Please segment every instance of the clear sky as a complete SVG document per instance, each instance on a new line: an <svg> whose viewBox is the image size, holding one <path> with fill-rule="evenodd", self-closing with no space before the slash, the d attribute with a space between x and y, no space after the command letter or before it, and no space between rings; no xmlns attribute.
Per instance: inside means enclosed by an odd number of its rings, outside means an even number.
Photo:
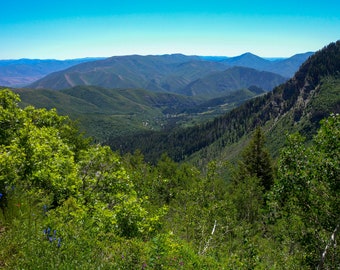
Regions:
<svg viewBox="0 0 340 270"><path fill-rule="evenodd" d="M137 54L145 55L154 54L182 53L189 55L206 55L233 56L248 52L264 57L287 57L299 53L318 50L329 43L340 39L340 0L287 0L281 1L247 0L188 0L110 0L97 0L93 1L81 0L5 0L1 2L0 29L0 59L36 58L45 59L60 59Z"/></svg>

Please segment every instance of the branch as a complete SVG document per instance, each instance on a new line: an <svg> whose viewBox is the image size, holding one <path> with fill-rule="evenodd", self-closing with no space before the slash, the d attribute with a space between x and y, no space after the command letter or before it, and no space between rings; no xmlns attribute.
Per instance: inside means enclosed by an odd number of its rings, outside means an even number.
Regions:
<svg viewBox="0 0 340 270"><path fill-rule="evenodd" d="M217 226L217 222L215 219L214 225L212 230L211 235L206 243L206 244L203 249L201 253L200 251L199 254L203 255L207 250L209 247L210 242L212 239L215 232L216 226Z"/></svg>
<svg viewBox="0 0 340 270"><path fill-rule="evenodd" d="M339 223L334 230L332 234L329 242L326 246L322 254L320 262L317 268L318 269L323 269L323 267L326 257L328 250L333 242L336 243L336 235L339 228Z"/></svg>

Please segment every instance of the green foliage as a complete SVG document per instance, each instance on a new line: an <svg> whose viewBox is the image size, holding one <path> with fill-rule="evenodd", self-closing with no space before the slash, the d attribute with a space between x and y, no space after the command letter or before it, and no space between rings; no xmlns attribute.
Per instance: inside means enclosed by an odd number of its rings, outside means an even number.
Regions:
<svg viewBox="0 0 340 270"><path fill-rule="evenodd" d="M8 145L12 138L15 138L17 130L20 127L22 119L22 112L18 108L18 101L20 100L18 96L14 94L9 90L0 90L0 101L1 99L0 108L0 141L1 145Z"/></svg>
<svg viewBox="0 0 340 270"><path fill-rule="evenodd" d="M263 198L263 188L260 182L259 178L255 177L247 176L247 177L231 186L230 189L230 193L231 199L237 212L238 219L246 221L250 223L253 223L259 220L264 199Z"/></svg>
<svg viewBox="0 0 340 270"><path fill-rule="evenodd" d="M340 116L335 114L322 121L320 129L312 142L306 145L301 135L290 136L288 145L281 151L276 174L272 172L270 159L264 147L264 137L261 130L256 130L253 138L243 150L243 160L234 171L237 175L231 173L231 164L221 161L212 161L200 170L187 163L178 164L165 154L153 165L146 163L141 152L121 156L105 146L91 144L78 133L72 122L66 117L59 116L55 110L48 111L29 107L22 109L18 108L19 97L6 90L0 92L1 125L3 126L0 149L0 266L9 269L314 269L335 269L339 262L338 232L339 228L340 126ZM275 175L274 184L266 186L270 181L265 177Z"/></svg>
<svg viewBox="0 0 340 270"><path fill-rule="evenodd" d="M274 210L278 218L283 218L290 222L285 225L287 230L294 228L294 236L289 232L285 232L290 236L304 255L307 264L313 266L324 264L331 267L339 263L337 254L339 250L332 242L332 249L327 251L327 258L323 259L320 258L331 238L333 232L339 225L340 220L339 211L339 186L340 168L339 164L340 151L340 135L339 131L340 125L340 119L339 115L333 115L322 122L321 128L315 137L313 145L307 147L303 143L303 138L299 135L291 136L287 147L283 150L279 163L278 178L273 189L274 202L273 200ZM332 240L335 244L336 239Z"/></svg>
<svg viewBox="0 0 340 270"><path fill-rule="evenodd" d="M33 209L35 204L41 205L45 201L45 209L49 209L44 215L36 210L29 211L29 215L41 216L35 221L40 230L26 232L29 234L20 234L24 239L28 237L36 239L43 226L55 229L66 244L70 243L69 249L77 250L74 245L79 244L91 250L99 243L94 242L90 245L84 243L92 238L88 234L96 234L96 239L107 238L110 234L128 239L137 237L147 239L157 233L161 227L160 218L164 213L163 207L156 213L150 215L144 207L147 203L147 199L138 197L133 185L126 171L120 163L120 157L112 152L108 147L94 146L89 146L87 140L74 133L73 126L68 125L68 119L57 115L55 111L38 110L28 106L24 111L15 104L20 100L9 91L1 92L3 98L1 109L7 118L19 116L20 122L15 119L7 122L14 124L9 126L8 130L15 130L15 138L11 132L4 133L0 155L1 172L0 176L1 202L4 218L4 226L8 226L9 236L21 228L10 225L14 220L23 218L21 213L27 214L27 209ZM18 194L23 198L29 198L33 194L40 194L36 199L19 202L19 205L27 204L27 208L20 208L19 212L12 212L12 203ZM25 261L31 254L27 253L29 245L23 247L23 256ZM42 239L42 246L35 242L40 250L46 245ZM12 245L21 245L16 239ZM80 258L86 253L80 252Z"/></svg>

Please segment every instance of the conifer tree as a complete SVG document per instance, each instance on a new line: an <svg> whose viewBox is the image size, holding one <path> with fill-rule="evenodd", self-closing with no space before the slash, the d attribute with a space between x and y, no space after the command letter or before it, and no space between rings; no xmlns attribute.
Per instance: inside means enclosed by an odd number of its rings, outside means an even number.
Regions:
<svg viewBox="0 0 340 270"><path fill-rule="evenodd" d="M258 127L255 131L253 136L247 147L243 150L242 155L242 160L239 168L240 170L241 178L247 176L260 178L260 183L264 188L265 190L269 190L273 182L273 171L271 159L269 154L265 147L265 138L262 129Z"/></svg>

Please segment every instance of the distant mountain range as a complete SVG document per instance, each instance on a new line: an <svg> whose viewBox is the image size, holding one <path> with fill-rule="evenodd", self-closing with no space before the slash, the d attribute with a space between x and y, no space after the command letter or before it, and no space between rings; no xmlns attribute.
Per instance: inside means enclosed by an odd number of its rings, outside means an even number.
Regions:
<svg viewBox="0 0 340 270"><path fill-rule="evenodd" d="M223 96L236 89L248 88L252 86L258 87L266 91L270 91L276 86L286 81L287 79L277 74L269 72L263 71L259 71L255 69L243 67L236 66L228 69L224 71L216 72L210 74L204 77L194 81L185 87L183 94L190 96L194 96L198 95L203 96L208 96L212 97L217 96Z"/></svg>
<svg viewBox="0 0 340 270"><path fill-rule="evenodd" d="M80 58L82 59L59 60L50 59L46 60L34 59L3 60L0 60L0 85L4 86L17 87L25 86L53 72L59 71L81 63L102 59L103 58Z"/></svg>
<svg viewBox="0 0 340 270"><path fill-rule="evenodd" d="M232 160L238 153L256 127L262 127L268 139L268 147L274 156L284 143L286 134L298 131L310 139L315 133L319 126L320 120L328 116L332 113L340 113L340 40L335 43L332 43L316 53L303 63L299 69L291 79L277 87L272 91L248 101L238 107L215 119L204 124L185 128L178 128L171 131L150 131L120 138L113 137L107 141L111 148L126 153L140 149L145 156L147 160L154 161L158 159L161 153L166 153L176 161L189 160L202 164L214 160Z"/></svg>
<svg viewBox="0 0 340 270"><path fill-rule="evenodd" d="M94 136L100 141L126 134L133 134L146 130L159 130L181 125L188 126L206 121L231 110L245 101L258 95L262 95L288 79L272 72L256 70L252 66L267 68L273 63L292 62L296 64L309 56L308 52L296 62L297 56L288 59L271 61L247 53L238 57L226 58L207 57L195 56L188 56L180 54L139 56L141 55L119 56L103 59L80 59L64 61L48 60L29 60L25 59L0 62L0 67L15 68L16 63L27 73L38 74L71 65L67 68L50 74L32 84L27 88L14 90L19 92L24 105L32 104L37 107L56 108L60 114L68 114L74 119L79 119L81 125L88 135ZM32 65L32 69L26 67Z"/></svg>
<svg viewBox="0 0 340 270"><path fill-rule="evenodd" d="M97 61L80 64L65 70L53 73L30 85L29 88L44 88L58 90L73 87L77 85L94 85L107 88L140 88L158 92L169 92L178 93L190 82L215 71L221 71L227 68L221 63L202 61L199 57L193 56L186 56L177 54L175 55L149 56L141 56L137 55L112 57L104 60Z"/></svg>
<svg viewBox="0 0 340 270"><path fill-rule="evenodd" d="M242 66L275 73L287 78L291 77L303 62L314 53L308 52L309 53L298 54L288 58L281 58L277 60L270 60L259 57L250 53L246 53L239 56L233 57L186 56L178 54L162 56L146 56L143 58L151 58L149 62L155 62L160 61L163 66L167 64L183 64L174 75L175 79L182 69L183 71L188 68L196 66L199 70L191 75L198 74L192 78L189 75L189 80L196 79L201 75L207 75L207 72L222 71L229 67L236 66ZM62 60L46 59L48 60L34 59L0 60L0 85L13 87L26 86L38 80L51 73L63 70L82 63L99 60L103 60L106 58L82 58L78 59ZM131 55L120 57L112 57L108 59L122 60L121 66L129 65L126 60L138 57L137 55ZM161 69L162 72L171 72L162 68ZM117 61L113 61L116 66L118 65ZM204 62L199 64L195 61ZM171 74L169 74L169 81L171 78ZM166 86L166 79L163 84ZM179 82L180 86L183 83ZM110 60L105 63L110 62Z"/></svg>
<svg viewBox="0 0 340 270"><path fill-rule="evenodd" d="M289 58L275 60L271 60L265 59L250 53L246 53L236 57L228 58L220 62L228 65L235 66L240 66L252 68L262 71L266 71L276 73L284 77L291 78L305 60L306 61L314 52L305 52L307 53L297 54Z"/></svg>
<svg viewBox="0 0 340 270"><path fill-rule="evenodd" d="M298 68L312 53L308 53L294 56L288 59L274 61L270 61L248 53L243 55L216 61L208 61L199 56L188 56L179 54L167 55L156 55L142 56L138 55L122 56L117 56L101 60L88 62L76 65L64 70L50 74L28 86L31 88L60 90L80 85L94 85L106 88L140 88L158 92L169 92L178 94L193 95L200 95L206 93L210 93L210 99L213 93L223 95L225 90L234 90L245 87L249 87L250 81L240 83L240 79L245 79L246 77L257 78L257 81L269 79L270 82L265 86L255 83L253 85L263 88L268 91L288 78L279 74L283 73L289 75L296 71ZM213 89L206 89L200 93L191 89L196 87L201 82L209 80L209 76L213 76L214 80L225 81L220 86L215 84ZM273 72L275 69L276 75L263 73L261 74L254 70L246 70L245 68L257 69L259 71ZM222 79L216 79L219 75ZM275 76L275 80L269 77ZM244 67L237 69L234 67Z"/></svg>
<svg viewBox="0 0 340 270"><path fill-rule="evenodd" d="M132 152L139 148L148 160L153 161L158 159L160 154L166 152L177 161L188 159L199 162L209 161L215 158L226 159L236 155L240 145L245 143L256 126L262 126L269 140L269 148L273 153L283 145L285 134L290 132L299 131L310 137L317 128L320 120L333 112L340 113L340 65L340 40L313 54L309 53L298 55L288 59L272 60L262 59L249 53L234 58L189 56L179 54L156 56L119 56L79 64L51 74L34 83L31 88L13 89L21 95L22 105L32 104L37 107L56 108L62 114L68 114L73 119L77 118L83 130L89 135L94 136L96 142L104 142L116 150L124 152ZM305 58L291 79L263 69L271 67L296 66Z"/></svg>

